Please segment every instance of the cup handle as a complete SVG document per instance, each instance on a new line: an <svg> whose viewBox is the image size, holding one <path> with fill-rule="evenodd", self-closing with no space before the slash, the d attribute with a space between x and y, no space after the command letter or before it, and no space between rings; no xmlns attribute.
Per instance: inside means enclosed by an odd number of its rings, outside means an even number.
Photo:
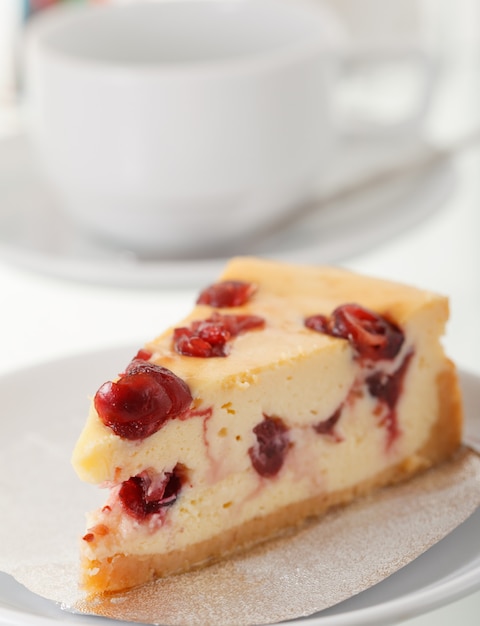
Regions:
<svg viewBox="0 0 480 626"><path fill-rule="evenodd" d="M438 70L432 57L420 48L374 49L360 53L354 49L343 51L337 58L337 82L334 96L335 104L337 130L342 137L364 137L386 138L415 130L424 118L431 102ZM395 76L400 80L401 72L414 100L408 109L395 117L395 107L391 105L395 98L395 88L399 96L406 95L399 92L401 86L395 83ZM375 107L375 98L384 100L387 110L390 106L389 118L385 118L385 111ZM377 94L372 86L375 82L375 74L377 82Z"/></svg>

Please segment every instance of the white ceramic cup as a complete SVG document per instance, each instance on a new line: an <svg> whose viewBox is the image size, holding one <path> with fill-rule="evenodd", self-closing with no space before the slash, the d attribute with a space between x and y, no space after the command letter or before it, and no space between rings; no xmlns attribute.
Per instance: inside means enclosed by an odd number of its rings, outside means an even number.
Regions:
<svg viewBox="0 0 480 626"><path fill-rule="evenodd" d="M62 198L65 209L83 227L108 241L140 253L170 256L197 255L227 249L284 210L307 199L318 182L319 171L328 160L335 137L330 108L334 50L341 30L331 14L309 0L169 0L158 3L95 6L77 5L48 10L30 24L26 50L27 103L31 114L32 134L48 176Z"/></svg>
<svg viewBox="0 0 480 626"><path fill-rule="evenodd" d="M385 137L407 132L419 134L434 96L440 65L439 41L435 34L441 27L439 3L426 0L324 0L340 19L345 30L345 45L341 53L342 67L342 80L339 86L336 108L344 123L343 131L349 130L354 134L367 135L371 133L377 136L382 133Z"/></svg>

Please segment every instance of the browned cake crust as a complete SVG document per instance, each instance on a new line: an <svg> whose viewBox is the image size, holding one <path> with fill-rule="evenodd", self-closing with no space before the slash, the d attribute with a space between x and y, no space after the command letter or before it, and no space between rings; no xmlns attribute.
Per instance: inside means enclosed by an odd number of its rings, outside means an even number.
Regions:
<svg viewBox="0 0 480 626"><path fill-rule="evenodd" d="M310 518L319 516L335 506L343 505L383 487L404 481L431 467L449 459L459 447L461 442L463 415L461 396L455 366L447 360L445 370L438 375L437 384L439 403L439 414L427 443L413 455L369 479L348 489L330 493L322 493L312 498L289 505L269 515L252 519L247 523L229 530L208 540L168 554L134 555L117 554L110 558L99 561L83 561L84 571L96 572L93 576L85 574L83 584L87 591L96 594L107 588L113 592L140 585L156 578L187 571L197 567L207 565L266 540L276 537L284 531L297 527Z"/></svg>

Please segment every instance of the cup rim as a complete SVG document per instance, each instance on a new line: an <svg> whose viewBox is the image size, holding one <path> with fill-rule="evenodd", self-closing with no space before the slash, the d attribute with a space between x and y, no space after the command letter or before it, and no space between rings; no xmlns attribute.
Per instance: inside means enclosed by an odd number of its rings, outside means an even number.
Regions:
<svg viewBox="0 0 480 626"><path fill-rule="evenodd" d="M159 2L143 1L136 3L103 4L73 3L63 3L47 9L34 17L27 25L25 36L25 46L27 53L33 49L55 63L80 68L96 73L108 73L117 76L139 77L156 75L163 76L183 76L191 74L200 75L215 75L225 73L250 73L305 60L321 52L325 57L343 50L345 45L345 32L342 25L334 13L326 6L312 0L163 0ZM48 35L77 17L88 16L96 12L131 10L147 5L160 11L168 5L206 5L223 7L227 4L234 6L236 11L258 6L262 2L267 5L283 4L305 12L316 26L312 31L312 35L316 30L321 36L284 44L268 50L256 51L241 55L222 58L196 60L179 62L143 63L102 59L95 59L60 50L48 40Z"/></svg>

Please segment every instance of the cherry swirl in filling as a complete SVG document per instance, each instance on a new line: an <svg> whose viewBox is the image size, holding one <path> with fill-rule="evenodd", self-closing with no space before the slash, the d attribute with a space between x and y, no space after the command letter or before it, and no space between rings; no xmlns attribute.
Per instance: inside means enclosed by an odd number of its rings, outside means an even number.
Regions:
<svg viewBox="0 0 480 626"><path fill-rule="evenodd" d="M403 331L385 316L376 313L357 304L349 303L337 307L330 316L318 314L305 318L305 326L315 331L348 340L361 364L365 365L363 383L371 396L377 399L384 414L381 422L387 429L387 446L390 446L400 433L397 416L396 408L403 389L404 380L413 355L413 351L408 352L393 372L386 372L382 361L393 361L399 354L405 339ZM337 422L340 417L340 412L320 425L322 433ZM320 432L317 425L316 432Z"/></svg>

